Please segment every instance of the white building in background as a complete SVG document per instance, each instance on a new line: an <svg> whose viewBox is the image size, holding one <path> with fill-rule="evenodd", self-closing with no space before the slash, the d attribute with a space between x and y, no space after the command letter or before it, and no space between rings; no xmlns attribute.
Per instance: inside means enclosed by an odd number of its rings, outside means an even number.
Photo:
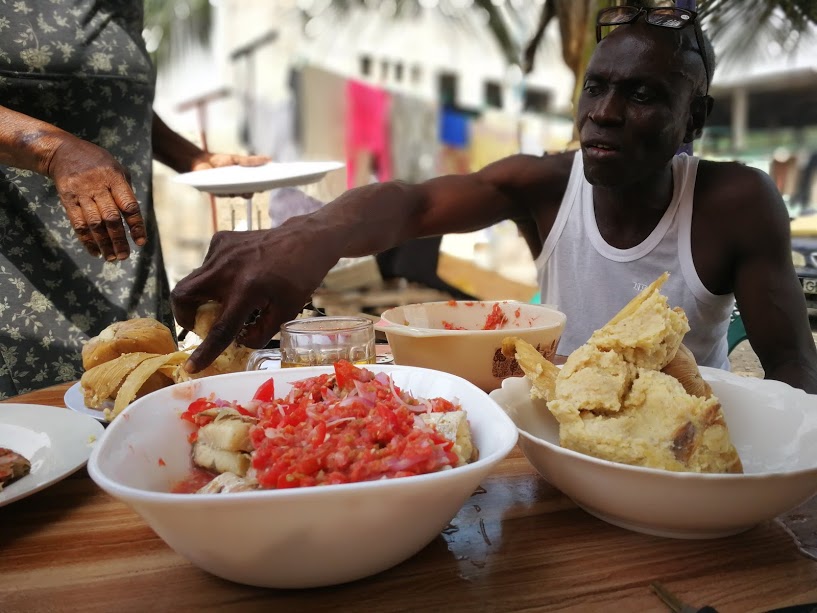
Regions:
<svg viewBox="0 0 817 613"><path fill-rule="evenodd" d="M487 89L501 100L498 111L523 120L520 69L509 69L498 45L477 11L460 11L458 18L446 17L437 7L437 0L421 0L424 8L416 18L395 20L388 10L389 0L379 3L381 11L356 9L341 19L330 9L304 23L301 8L318 4L330 6L332 0L212 0L213 26L210 48L199 47L183 36L177 38L170 63L159 71L155 109L170 125L193 140L199 140L199 118L194 110L179 111L180 104L226 87L230 93L207 106L206 124L208 145L212 151L236 151L242 148L241 130L248 108L255 126L268 108L284 103L290 96L289 75L292 66L314 65L348 78L362 79L393 90L409 92L431 101L438 99L438 81L443 73L456 81L456 104L475 110L485 109ZM172 182L172 172L157 164L155 178L157 201L160 224L175 231L163 234L171 283L200 264L212 232L206 196ZM552 23L541 45L535 71L525 79L524 87L537 91L554 117L545 128L566 143L572 132L570 103L574 77L561 58L558 24ZM447 237L442 248L458 256L489 252L487 266L501 253L505 253L503 274L518 281L533 282L536 270L514 228L501 226L488 233ZM220 230L244 224L243 204L222 201L218 206ZM277 33L273 42L260 46L251 59L230 59L235 50L267 36L271 30ZM539 3L532 0L528 32L517 33L525 41L532 33L538 17ZM266 195L255 196L256 211L266 216ZM466 6L470 0L439 0L450 5ZM541 153L534 142L526 151ZM519 254L519 258L508 257L508 253Z"/></svg>
<svg viewBox="0 0 817 613"><path fill-rule="evenodd" d="M237 143L246 98L273 105L289 97L288 72L292 65L312 64L347 77L362 78L387 88L411 92L432 101L438 98L438 78L442 73L456 76L457 103L465 108L484 109L487 83L501 91L502 111L514 114L520 112L521 71L515 67L509 69L500 50L478 11L460 10L455 18L443 14L436 0L422 0L425 7L417 17L395 19L389 9L393 2L383 1L378 11L357 9L339 19L329 0L212 0L213 30L209 50L182 41L174 50L172 62L159 73L156 108L171 125L191 135L197 134L197 119L193 111L178 112L177 104L224 87L230 88L232 96L212 104L208 112L208 131L212 142L223 148ZM524 87L539 92L548 99L548 111L569 118L574 76L561 59L558 26L552 23L541 46L535 72L525 79ZM264 36L272 30L278 33L273 42L259 48L253 59L254 76L248 73L250 59L230 60L231 52ZM304 23L300 6L329 5L328 9ZM538 14L539 2L530 2L530 32L519 33L523 40L532 34ZM469 5L469 0L439 0L453 7ZM363 75L364 64L368 65L369 75Z"/></svg>

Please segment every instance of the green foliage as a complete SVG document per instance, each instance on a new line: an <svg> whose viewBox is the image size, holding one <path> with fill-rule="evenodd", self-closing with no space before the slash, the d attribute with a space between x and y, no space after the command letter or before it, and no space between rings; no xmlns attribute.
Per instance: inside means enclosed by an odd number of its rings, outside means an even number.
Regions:
<svg viewBox="0 0 817 613"><path fill-rule="evenodd" d="M209 0L144 0L145 25L146 37L154 64L159 65L166 63L173 47L179 40L183 40L187 37L203 45L208 44L211 24L211 6Z"/></svg>

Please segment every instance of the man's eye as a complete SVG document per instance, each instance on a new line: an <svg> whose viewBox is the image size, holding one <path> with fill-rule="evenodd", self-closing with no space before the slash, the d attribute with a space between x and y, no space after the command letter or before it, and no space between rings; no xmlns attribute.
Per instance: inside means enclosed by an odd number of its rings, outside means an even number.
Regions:
<svg viewBox="0 0 817 613"><path fill-rule="evenodd" d="M590 82L586 82L584 85L584 91L591 95L599 95L602 91L602 87L598 84Z"/></svg>
<svg viewBox="0 0 817 613"><path fill-rule="evenodd" d="M650 90L645 88L638 88L633 91L631 95L633 99L637 102L648 102L654 99L655 97L654 93Z"/></svg>

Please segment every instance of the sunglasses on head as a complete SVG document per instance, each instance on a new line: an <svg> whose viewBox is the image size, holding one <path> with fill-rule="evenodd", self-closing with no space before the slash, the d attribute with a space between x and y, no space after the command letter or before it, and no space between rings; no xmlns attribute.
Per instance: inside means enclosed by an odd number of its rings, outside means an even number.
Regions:
<svg viewBox="0 0 817 613"><path fill-rule="evenodd" d="M636 21L643 15L646 23L656 26L679 30L695 23L697 16L695 11L672 7L658 7L650 8L630 6L623 6L603 9L598 12L596 23L596 33L597 43L602 40L602 27L608 26L618 26L632 23ZM708 92L711 78L709 60L700 27L694 26L694 30L699 52L703 61L706 77L706 95Z"/></svg>

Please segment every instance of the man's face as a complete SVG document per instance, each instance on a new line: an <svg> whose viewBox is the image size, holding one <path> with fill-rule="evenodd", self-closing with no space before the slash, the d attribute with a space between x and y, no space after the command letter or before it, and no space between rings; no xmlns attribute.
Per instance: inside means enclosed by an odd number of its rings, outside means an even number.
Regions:
<svg viewBox="0 0 817 613"><path fill-rule="evenodd" d="M665 168L686 135L694 82L694 67L690 68L690 58L681 49L677 35L662 28L637 22L619 27L602 41L590 61L578 105L577 121L586 177L591 184L608 187L621 187L631 185Z"/></svg>

